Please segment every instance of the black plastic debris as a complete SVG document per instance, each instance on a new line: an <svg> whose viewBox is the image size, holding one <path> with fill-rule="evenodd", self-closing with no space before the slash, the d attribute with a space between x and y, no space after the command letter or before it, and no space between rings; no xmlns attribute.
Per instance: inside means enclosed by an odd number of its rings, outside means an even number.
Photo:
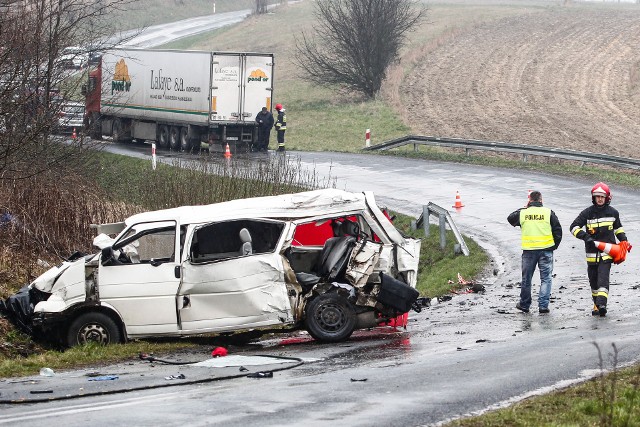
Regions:
<svg viewBox="0 0 640 427"><path fill-rule="evenodd" d="M253 373L247 375L248 378L272 378L273 376L273 372L269 371L262 371Z"/></svg>
<svg viewBox="0 0 640 427"><path fill-rule="evenodd" d="M45 389L47 390L32 390L31 389L30 394L48 394L53 393L53 390L49 389Z"/></svg>
<svg viewBox="0 0 640 427"><path fill-rule="evenodd" d="M351 378L350 381L353 382L365 382L369 379L367 378L360 378L362 379L355 378Z"/></svg>
<svg viewBox="0 0 640 427"><path fill-rule="evenodd" d="M445 296L438 297L438 301L441 302L443 302L448 301L452 299L452 296L450 295L443 295Z"/></svg>
<svg viewBox="0 0 640 427"><path fill-rule="evenodd" d="M430 307L431 303L431 302L430 298L426 297L418 297L415 302L412 304L411 309L418 313L420 313L421 312L423 307Z"/></svg>
<svg viewBox="0 0 640 427"><path fill-rule="evenodd" d="M240 372L244 372L249 370L246 367L242 366L240 366L239 369Z"/></svg>

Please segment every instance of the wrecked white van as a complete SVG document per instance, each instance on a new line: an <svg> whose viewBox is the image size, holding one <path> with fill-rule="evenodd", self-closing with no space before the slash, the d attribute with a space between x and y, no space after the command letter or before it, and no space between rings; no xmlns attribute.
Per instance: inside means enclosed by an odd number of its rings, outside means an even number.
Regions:
<svg viewBox="0 0 640 427"><path fill-rule="evenodd" d="M408 311L419 295L415 289L421 241L403 236L376 204L372 193L353 193L330 189L278 196L243 199L208 205L183 207L137 214L120 223L99 226L97 231L117 236L99 235L93 242L102 251L92 255L79 255L46 272L0 306L17 324L39 335L55 337L70 346L92 341L108 344L134 338L230 332L251 329L307 329L316 340L334 342L348 338L355 329L374 327Z"/></svg>

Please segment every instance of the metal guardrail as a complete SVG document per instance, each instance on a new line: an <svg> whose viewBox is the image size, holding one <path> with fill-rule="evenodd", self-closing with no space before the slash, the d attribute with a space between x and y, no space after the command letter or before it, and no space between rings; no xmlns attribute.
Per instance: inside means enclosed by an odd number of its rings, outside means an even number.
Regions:
<svg viewBox="0 0 640 427"><path fill-rule="evenodd" d="M582 165L589 163L601 164L640 170L640 160L636 159L623 157L557 148L488 141L427 136L407 135L407 136L364 148L365 151L382 151L413 144L416 152L418 145L422 145L459 148L464 149L467 157L471 150L500 151L518 154L522 154L523 162L527 162L529 155L548 157L582 162Z"/></svg>
<svg viewBox="0 0 640 427"><path fill-rule="evenodd" d="M469 250L463 237L459 231L448 210L433 203L429 202L427 205L423 205L423 212L416 221L412 221L411 227L415 230L419 227L422 227L426 236L430 236L429 217L432 215L437 216L438 220L440 235L440 245L441 249L444 249L446 245L446 224L448 223L458 242L458 244L454 245L454 251L456 254L461 253L468 257L470 253Z"/></svg>

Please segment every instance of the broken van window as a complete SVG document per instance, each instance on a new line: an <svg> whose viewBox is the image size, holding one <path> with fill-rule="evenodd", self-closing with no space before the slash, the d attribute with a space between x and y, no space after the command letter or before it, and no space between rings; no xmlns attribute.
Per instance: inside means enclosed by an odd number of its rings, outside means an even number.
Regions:
<svg viewBox="0 0 640 427"><path fill-rule="evenodd" d="M149 223L137 224L130 228L120 240L114 245L114 249L119 249L124 252L132 263L142 263L175 261L175 241L176 235L175 222L171 221L165 221L160 223Z"/></svg>
<svg viewBox="0 0 640 427"><path fill-rule="evenodd" d="M257 254L274 252L284 228L284 223L280 222L242 219L208 224L195 230L190 250L191 261L195 263L213 261Z"/></svg>

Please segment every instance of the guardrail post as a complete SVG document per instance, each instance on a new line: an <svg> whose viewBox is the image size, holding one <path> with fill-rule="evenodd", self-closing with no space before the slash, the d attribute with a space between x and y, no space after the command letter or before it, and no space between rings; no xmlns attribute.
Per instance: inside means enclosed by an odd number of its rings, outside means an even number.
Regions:
<svg viewBox="0 0 640 427"><path fill-rule="evenodd" d="M468 158L470 155L470 150L469 148L465 148L465 154Z"/></svg>
<svg viewBox="0 0 640 427"><path fill-rule="evenodd" d="M414 152L417 152L418 150L418 144L414 143L413 145L414 149Z"/></svg>
<svg viewBox="0 0 640 427"><path fill-rule="evenodd" d="M528 154L524 153L523 153L522 157L523 163L527 163L528 159Z"/></svg>
<svg viewBox="0 0 640 427"><path fill-rule="evenodd" d="M430 211L428 206L427 205L423 205L422 223L425 236L429 237L430 233L429 220Z"/></svg>
<svg viewBox="0 0 640 427"><path fill-rule="evenodd" d="M440 214L438 217L439 217L440 238L440 246L443 250L446 246L446 219L445 215Z"/></svg>

